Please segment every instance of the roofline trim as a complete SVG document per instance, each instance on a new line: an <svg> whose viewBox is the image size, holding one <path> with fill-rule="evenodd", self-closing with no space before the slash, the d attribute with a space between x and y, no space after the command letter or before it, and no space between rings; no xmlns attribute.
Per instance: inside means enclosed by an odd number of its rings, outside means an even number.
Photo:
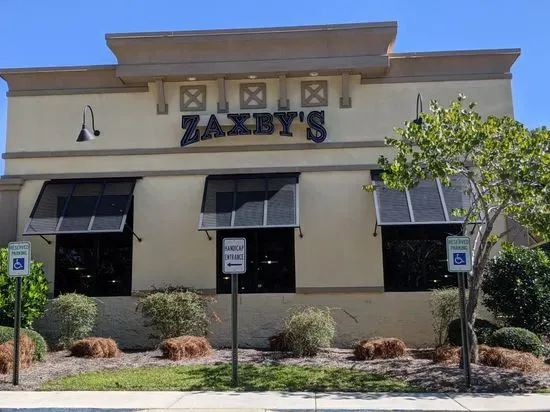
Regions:
<svg viewBox="0 0 550 412"><path fill-rule="evenodd" d="M275 33L289 33L315 31L325 31L342 30L390 28L397 28L398 24L397 21L386 21L384 22L360 23L321 25L297 26L285 26L258 28L226 29L202 30L176 31L145 32L125 33L108 33L104 36L106 40L119 39L169 38L176 37L201 36L232 35L264 34Z"/></svg>

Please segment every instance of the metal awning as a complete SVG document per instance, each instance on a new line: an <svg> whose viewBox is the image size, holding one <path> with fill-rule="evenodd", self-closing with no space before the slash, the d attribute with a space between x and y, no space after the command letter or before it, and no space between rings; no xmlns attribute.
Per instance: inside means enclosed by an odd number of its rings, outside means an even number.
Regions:
<svg viewBox="0 0 550 412"><path fill-rule="evenodd" d="M122 232L124 228L128 211L132 200L136 178L129 179L77 180L57 180L45 182L32 211L29 221L22 235L56 235L60 234Z"/></svg>
<svg viewBox="0 0 550 412"><path fill-rule="evenodd" d="M298 172L290 174L208 176L205 183L199 225L199 230L213 230L241 228L299 227L299 198L298 194L299 176Z"/></svg>
<svg viewBox="0 0 550 412"><path fill-rule="evenodd" d="M468 184L465 178L457 176L451 178L451 186L444 186L438 179L421 181L416 187L406 191L400 191L388 188L384 185L380 176L382 171L371 171L371 178L376 188L374 192L374 197L377 225L441 224L450 223L462 223L465 218L453 216L452 211L456 209L469 209L472 199L464 192Z"/></svg>

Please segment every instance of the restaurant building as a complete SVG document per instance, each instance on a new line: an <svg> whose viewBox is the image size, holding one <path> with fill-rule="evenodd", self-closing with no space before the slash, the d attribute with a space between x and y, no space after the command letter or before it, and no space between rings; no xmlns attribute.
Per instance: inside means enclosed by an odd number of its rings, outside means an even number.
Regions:
<svg viewBox="0 0 550 412"><path fill-rule="evenodd" d="M122 347L144 347L152 344L135 305L139 295L157 286L186 286L216 296L212 307L221 319L212 325L211 340L217 345L230 345L230 278L221 271L221 240L225 237L247 238L247 271L239 280L239 336L243 346L266 346L267 338L278 331L288 310L300 304L333 307L338 326L336 345L347 345L364 336L396 336L413 346L433 342L428 290L456 283L446 269L444 238L461 232L460 222L449 211L468 204L460 180L445 188L438 182L425 182L405 193L382 188L373 194L362 191L362 185L379 181L378 156L392 156L383 139L416 114L418 93L426 103L435 98L445 105L462 92L476 102L482 115L513 115L510 69L520 52L516 49L398 53L391 51L398 31L396 22L254 29L118 34L106 34L107 45L117 58L117 64L100 66L3 69L0 75L9 85L5 174L0 180L0 245L16 239L31 240L34 259L43 262L53 296L72 291L98 297L100 314L95 334L116 338ZM45 333L54 333L55 325L43 320L40 326Z"/></svg>

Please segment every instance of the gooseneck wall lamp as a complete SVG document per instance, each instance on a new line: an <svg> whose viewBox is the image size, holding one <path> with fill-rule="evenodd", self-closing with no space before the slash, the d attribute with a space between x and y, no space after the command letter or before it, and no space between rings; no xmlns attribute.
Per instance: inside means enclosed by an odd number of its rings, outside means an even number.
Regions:
<svg viewBox="0 0 550 412"><path fill-rule="evenodd" d="M422 97L420 93L419 92L417 96L416 107L416 116L413 122L418 125L422 125L422 120L420 116L420 114L423 110L422 103Z"/></svg>
<svg viewBox="0 0 550 412"><path fill-rule="evenodd" d="M94 114L92 109L90 105L86 105L83 110L83 117L82 128L76 140L78 142L85 142L93 140L100 135L100 131L95 128L94 118ZM86 109L89 109L91 115L93 136L90 132L86 127Z"/></svg>

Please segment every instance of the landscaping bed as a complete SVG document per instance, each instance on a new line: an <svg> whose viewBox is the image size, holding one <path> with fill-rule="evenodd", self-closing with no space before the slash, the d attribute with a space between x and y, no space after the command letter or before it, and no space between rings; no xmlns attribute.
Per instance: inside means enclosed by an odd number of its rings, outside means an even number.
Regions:
<svg viewBox="0 0 550 412"><path fill-rule="evenodd" d="M385 359L366 361L356 361L353 357L353 349L332 349L322 350L317 356L306 358L293 357L287 353L281 352L250 349L240 349L239 354L240 364L269 365L282 365L348 369L397 378L400 382L395 383L396 391L400 383L406 384L400 391L420 390L431 392L455 392L464 390L462 370L455 365L435 364L428 358L426 351L411 351L412 355L396 359ZM119 357L98 359L71 357L68 351L52 352L47 354L43 362L36 362L30 368L21 370L19 387L11 386L11 375L0 375L0 390L36 390L50 380L91 371L120 370L134 368L182 365L213 365L220 364L231 365L231 350L215 350L211 357L176 361L162 358L161 350L151 351L123 353ZM476 365L472 365L472 392L535 392L550 388L550 372L531 374L491 367ZM154 383L150 383L144 390L148 388L155 390Z"/></svg>

